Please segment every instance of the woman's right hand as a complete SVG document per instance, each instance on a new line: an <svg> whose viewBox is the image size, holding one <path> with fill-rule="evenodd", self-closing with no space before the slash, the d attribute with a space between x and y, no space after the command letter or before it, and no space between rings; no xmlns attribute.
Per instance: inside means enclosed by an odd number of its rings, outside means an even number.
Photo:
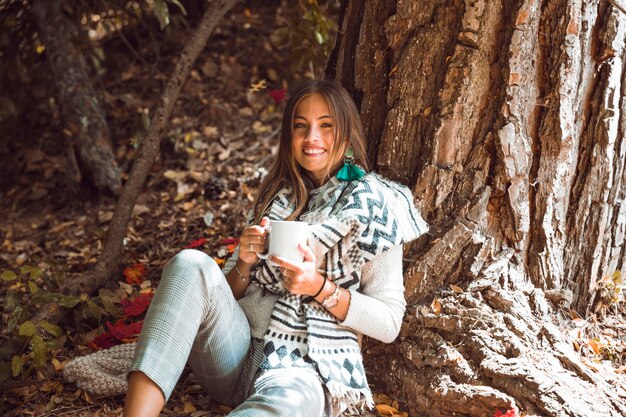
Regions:
<svg viewBox="0 0 626 417"><path fill-rule="evenodd" d="M247 227L243 230L242 234L239 240L239 258L241 261L251 265L255 263L259 260L257 253L265 251L266 243L267 231L264 227L268 226L270 221L268 217L263 217L259 225L255 225Z"/></svg>

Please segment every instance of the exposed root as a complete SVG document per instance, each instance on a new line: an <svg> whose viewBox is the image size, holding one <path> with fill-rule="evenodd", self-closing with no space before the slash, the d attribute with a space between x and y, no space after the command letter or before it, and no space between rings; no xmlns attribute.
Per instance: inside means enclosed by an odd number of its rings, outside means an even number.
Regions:
<svg viewBox="0 0 626 417"><path fill-rule="evenodd" d="M441 310L437 312L425 305L414 306L410 310L399 341L394 348L396 355L381 345L373 344L368 345L368 368L386 383L389 392L399 391L406 400L412 416L454 416L491 417L495 411L517 408L527 415L586 417L591 416L626 416L626 390L616 388L625 386L624 376L599 371L588 366L574 349L560 328L552 322L556 315L540 290L518 291L503 290L499 286L493 285L480 291L457 294L447 289L440 297Z"/></svg>

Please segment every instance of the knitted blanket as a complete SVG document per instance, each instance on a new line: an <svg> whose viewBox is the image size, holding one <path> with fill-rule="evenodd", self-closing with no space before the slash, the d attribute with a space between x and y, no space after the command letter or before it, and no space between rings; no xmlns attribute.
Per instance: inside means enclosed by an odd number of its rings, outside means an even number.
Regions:
<svg viewBox="0 0 626 417"><path fill-rule="evenodd" d="M426 231L427 226L413 204L413 198L408 188L371 173L356 181L343 182L333 178L321 187L312 191L307 210L298 220L309 222L309 244L316 256L318 267L324 275L346 290L359 289L361 267L378 254L398 245L411 241ZM285 290L280 269L266 261L261 261L251 272L251 282L270 292L281 295L273 309L269 327L264 337L264 359L260 368L266 370L293 367L313 368L320 376L332 399L333 414L349 409L356 409L374 405L363 367L360 347L354 331L340 325L335 317L311 297L292 295ZM270 219L279 220L286 218L296 208L289 200L290 189L283 189L274 200L267 214Z"/></svg>

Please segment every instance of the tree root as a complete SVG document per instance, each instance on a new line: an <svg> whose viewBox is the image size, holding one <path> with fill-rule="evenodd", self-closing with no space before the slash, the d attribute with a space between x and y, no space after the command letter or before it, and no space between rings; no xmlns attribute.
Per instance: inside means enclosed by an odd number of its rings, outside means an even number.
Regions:
<svg viewBox="0 0 626 417"><path fill-rule="evenodd" d="M552 321L555 312L540 290L512 291L493 285L480 291L457 294L447 289L439 300L442 307L438 314L426 305L417 305L410 308L399 341L392 346L393 355L388 346L369 341L366 350L367 369L386 385L387 391L406 399L412 417L458 416L491 417L496 410L519 409L527 415L585 417L594 416L626 416L626 391L614 388L624 385L623 377L595 372L584 363L560 330Z"/></svg>

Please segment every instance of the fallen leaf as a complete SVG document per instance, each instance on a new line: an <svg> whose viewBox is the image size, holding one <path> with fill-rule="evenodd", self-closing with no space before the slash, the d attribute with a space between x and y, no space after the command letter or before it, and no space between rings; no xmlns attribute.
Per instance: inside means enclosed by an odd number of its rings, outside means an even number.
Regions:
<svg viewBox="0 0 626 417"><path fill-rule="evenodd" d="M207 239L203 237L195 240L189 243L185 248L190 249L199 247L205 244L207 240Z"/></svg>
<svg viewBox="0 0 626 417"><path fill-rule="evenodd" d="M398 413L397 409L389 405L385 404L379 404L375 406L376 410L380 415L385 416L392 416L396 413Z"/></svg>
<svg viewBox="0 0 626 417"><path fill-rule="evenodd" d="M58 391L57 389L61 383L60 381L49 381L42 384L38 389L42 392Z"/></svg>
<svg viewBox="0 0 626 417"><path fill-rule="evenodd" d="M218 159L219 161L223 161L229 157L231 153L231 149L229 147L218 154Z"/></svg>
<svg viewBox="0 0 626 417"><path fill-rule="evenodd" d="M182 209L186 212L190 210L196 205L195 200L191 201L188 201L184 203Z"/></svg>
<svg viewBox="0 0 626 417"><path fill-rule="evenodd" d="M189 172L183 171L166 170L163 175L166 178L175 181L180 181L186 178Z"/></svg>
<svg viewBox="0 0 626 417"><path fill-rule="evenodd" d="M258 82L259 83L253 84L252 83L250 89L249 87L249 92L258 92L266 88L267 88L267 83L265 79L263 79Z"/></svg>
<svg viewBox="0 0 626 417"><path fill-rule="evenodd" d="M183 412L187 414L192 413L196 411L196 407L189 401L185 402L184 403L184 407Z"/></svg>
<svg viewBox="0 0 626 417"><path fill-rule="evenodd" d="M133 291L133 290L132 286L128 284L123 282L119 282L121 290L127 294L128 295L130 295Z"/></svg>
<svg viewBox="0 0 626 417"><path fill-rule="evenodd" d="M441 311L442 307L442 306L438 298L434 298L430 306L431 310L433 311L435 315L439 315Z"/></svg>
<svg viewBox="0 0 626 417"><path fill-rule="evenodd" d="M54 367L55 371L62 371L64 368L64 364L60 362L57 358L52 358L52 361L51 361Z"/></svg>
<svg viewBox="0 0 626 417"><path fill-rule="evenodd" d="M596 355L599 355L601 351L600 345L599 344L596 340L592 339L588 339L588 344Z"/></svg>
<svg viewBox="0 0 626 417"><path fill-rule="evenodd" d="M240 239L231 237L229 238L225 238L219 241L218 242L219 245L225 245L234 244L238 244L239 240Z"/></svg>
<svg viewBox="0 0 626 417"><path fill-rule="evenodd" d="M270 125L267 125L262 122L258 120L254 122L253 121L252 128L255 134L261 134L269 132L273 129Z"/></svg>
<svg viewBox="0 0 626 417"><path fill-rule="evenodd" d="M140 204L136 204L133 209L133 213L132 211L133 216L136 216L150 212L150 208L149 208L145 205Z"/></svg>
<svg viewBox="0 0 626 417"><path fill-rule="evenodd" d="M268 93L273 100L274 100L276 104L280 104L281 101L285 98L286 94L286 90L284 89L273 89L268 91Z"/></svg>
<svg viewBox="0 0 626 417"><path fill-rule="evenodd" d="M375 403L380 404L384 404L391 405L393 400L387 395L383 393L379 393L374 395L374 399Z"/></svg>
<svg viewBox="0 0 626 417"><path fill-rule="evenodd" d="M205 137L209 138L214 139L218 137L219 135L219 131L217 127L213 126L207 126L205 127L204 127L202 132Z"/></svg>
<svg viewBox="0 0 626 417"><path fill-rule="evenodd" d="M460 294L464 292L463 289L458 286L454 285L455 284L450 284L450 288L457 294Z"/></svg>
<svg viewBox="0 0 626 417"><path fill-rule="evenodd" d="M129 324L124 323L122 320L118 320L113 326L109 321L106 324L110 331L112 336L116 339L124 342L133 340L141 331L143 321L134 322Z"/></svg>
<svg viewBox="0 0 626 417"><path fill-rule="evenodd" d="M143 278L146 274L145 265L141 264L135 264L124 269L123 274L126 278L126 282L130 285L134 284L141 285Z"/></svg>
<svg viewBox="0 0 626 417"><path fill-rule="evenodd" d="M119 302L123 307L124 315L124 319L141 316L146 310L149 306L153 296L153 293L143 293L139 295L131 300L123 300Z"/></svg>
<svg viewBox="0 0 626 417"><path fill-rule="evenodd" d="M119 341L114 338L108 331L104 333L99 335L92 340L88 345L92 350L97 351L102 349L106 349L110 348L119 344Z"/></svg>
<svg viewBox="0 0 626 417"><path fill-rule="evenodd" d="M517 413L516 413L515 409L511 408L512 409L509 409L504 413L503 414L501 410L497 410L494 414L494 417L517 417Z"/></svg>

